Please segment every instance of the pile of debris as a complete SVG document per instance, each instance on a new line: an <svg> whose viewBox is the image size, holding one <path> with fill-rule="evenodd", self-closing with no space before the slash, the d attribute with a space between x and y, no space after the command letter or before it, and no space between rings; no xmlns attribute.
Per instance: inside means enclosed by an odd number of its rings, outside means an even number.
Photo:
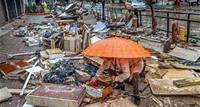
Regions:
<svg viewBox="0 0 200 107"><path fill-rule="evenodd" d="M44 50L39 50L34 52L30 52L9 54L8 61L0 64L0 71L4 79L19 79L24 81L23 87L16 92L16 90L9 89L6 87L0 86L0 102L4 101L12 97L12 93L23 95L26 94L26 102L23 107L25 107L29 104L39 106L62 107L62 106L71 107L80 107L78 106L88 107L103 106L108 107L112 106L117 107L137 107L130 99L133 98L131 92L127 90L117 90L112 88L112 79L105 73L102 77L94 82L90 81L92 77L96 75L97 70L103 62L103 59L99 57L83 57L80 52L96 42L109 37L118 36L136 41L151 52L152 56L146 60L146 65L143 78L146 80L141 83L147 85L142 89L140 94L150 87L152 94L150 95L150 99L160 106L168 105L171 107L172 103L170 99L161 101L157 96L169 96L174 95L179 96L183 95L187 96L194 95L199 95L200 84L199 73L200 69L199 48L188 46L188 48L184 47L182 43L176 42L169 45L167 41L172 39L162 32L158 32L156 35L148 34L148 28L137 25L137 21L134 17L129 20L125 20L122 18L110 21L99 21L97 16L77 2L66 6L56 4L52 13L49 17L53 18L53 22L47 22L40 24L22 24L14 29L13 35L17 37L23 37L27 46L36 46L40 45L44 47ZM19 56L28 56L31 58L16 61L15 58Z"/></svg>

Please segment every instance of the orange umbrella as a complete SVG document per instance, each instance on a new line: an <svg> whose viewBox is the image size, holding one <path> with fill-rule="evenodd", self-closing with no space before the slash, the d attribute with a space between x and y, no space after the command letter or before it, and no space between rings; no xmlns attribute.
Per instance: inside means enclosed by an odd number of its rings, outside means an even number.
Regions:
<svg viewBox="0 0 200 107"><path fill-rule="evenodd" d="M112 37L107 39L101 40L99 41L90 46L82 52L83 55L88 56L104 57L111 58L141 58L150 57L150 53L147 51L142 47L135 42L132 41L127 39L116 37Z"/></svg>

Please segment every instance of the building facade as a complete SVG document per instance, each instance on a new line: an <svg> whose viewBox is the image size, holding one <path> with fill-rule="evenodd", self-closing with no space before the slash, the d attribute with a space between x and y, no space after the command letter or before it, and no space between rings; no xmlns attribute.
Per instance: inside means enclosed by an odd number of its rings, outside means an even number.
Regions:
<svg viewBox="0 0 200 107"><path fill-rule="evenodd" d="M2 26L11 21L22 15L24 10L24 4L23 0L0 0L0 26Z"/></svg>

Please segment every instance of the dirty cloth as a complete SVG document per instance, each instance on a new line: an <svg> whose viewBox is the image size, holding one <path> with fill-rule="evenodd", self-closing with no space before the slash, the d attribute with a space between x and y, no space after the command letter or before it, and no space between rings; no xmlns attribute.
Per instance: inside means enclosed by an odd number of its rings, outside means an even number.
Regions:
<svg viewBox="0 0 200 107"><path fill-rule="evenodd" d="M137 73L141 73L143 69L144 65L144 61L141 59L119 59L107 58L103 58L104 60L103 64L101 65L97 71L97 76L101 75L102 73L105 69L109 69L109 68L114 70L117 71L122 72L122 73L115 77L114 81L117 81L122 82L127 79L131 80L132 79L134 74Z"/></svg>

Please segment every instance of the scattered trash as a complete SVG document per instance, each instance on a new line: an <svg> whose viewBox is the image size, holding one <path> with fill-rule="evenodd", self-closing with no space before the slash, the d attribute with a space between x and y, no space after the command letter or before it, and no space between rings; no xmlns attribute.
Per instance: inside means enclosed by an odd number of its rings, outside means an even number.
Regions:
<svg viewBox="0 0 200 107"><path fill-rule="evenodd" d="M102 15L101 4L92 4L86 1L76 2L66 0L74 3L65 3L61 1L57 1L49 4L45 2L35 4L27 5L27 14L36 15L27 17L37 17L35 22L31 18L30 23L25 16L21 17L9 28L4 27L0 30L5 30L10 29L12 32L10 37L22 41L27 49L17 48L23 53L8 54L6 61L0 64L0 71L2 75L0 81L9 80L8 83L4 83L10 89L0 87L0 102L11 98L11 94L20 95L28 94L26 97L26 102L23 107L43 106L58 107L77 107L81 106L86 107L97 107L101 106L106 107L136 107L133 100L138 101L142 98L155 101L150 106L168 107L177 106L182 106L186 102L177 102L169 96L178 96L198 96L200 87L199 82L200 60L198 31L192 31L193 35L186 41L186 36L185 28L176 22L172 22L172 31L171 38L168 33L158 29L155 34L150 33L151 27L151 23L141 23L140 19L144 22L150 19L142 16L149 15L148 11L144 14L142 10L147 7L144 3L137 0L130 0L123 5L113 4L105 4L105 15L107 20L101 20ZM108 75L110 69L106 69L101 76L96 76L96 73L104 61L104 57L113 58L117 57L132 58L142 57L143 47L149 51L143 53L145 57L152 57L146 59L144 72L141 73L139 81L142 89L139 88L140 92L140 96L131 94L134 90L130 87L135 84L131 81L131 85L125 81L121 84L125 84L124 89L120 90L115 89L116 77ZM16 87L20 85L10 87L10 81L26 81L21 89ZM86 54L85 53L88 47L90 48L105 40L111 40L104 44L98 45L96 50L90 51ZM2 47L0 47L1 53L8 52L4 47L5 44L0 42ZM131 44L135 40L134 51L131 51ZM156 7L165 2L159 2L153 5ZM151 94L162 95L162 98L153 96ZM38 48L43 48L40 50L29 52L27 50L35 50ZM45 21L38 19L44 15ZM194 106L198 103L193 103L188 105ZM19 100L17 106L21 105ZM149 106L142 104L138 106ZM18 52L18 50L13 50L13 52ZM156 10L154 14L158 15ZM161 27L165 27L164 23ZM25 60L17 60L18 58ZM116 73L121 75L121 72ZM97 79L96 82L92 80ZM3 96L8 93L6 97ZM16 101L13 101L10 105ZM121 40L125 41L119 42ZM37 61L33 63L36 59ZM160 20L164 21L165 19Z"/></svg>
<svg viewBox="0 0 200 107"><path fill-rule="evenodd" d="M54 64L54 65L51 69L49 73L45 74L43 77L43 81L47 83L63 84L70 84L68 83L67 82L67 78L65 77L70 76L75 72L75 68L72 61L68 60L70 61L62 60L64 61L60 61Z"/></svg>
<svg viewBox="0 0 200 107"><path fill-rule="evenodd" d="M102 22L96 22L96 24L93 29L93 32L103 32L104 29L105 31L106 25Z"/></svg>
<svg viewBox="0 0 200 107"><path fill-rule="evenodd" d="M85 70L84 71L88 73L92 76L95 76L96 73L98 68L94 66L89 64L90 65L85 65Z"/></svg>

